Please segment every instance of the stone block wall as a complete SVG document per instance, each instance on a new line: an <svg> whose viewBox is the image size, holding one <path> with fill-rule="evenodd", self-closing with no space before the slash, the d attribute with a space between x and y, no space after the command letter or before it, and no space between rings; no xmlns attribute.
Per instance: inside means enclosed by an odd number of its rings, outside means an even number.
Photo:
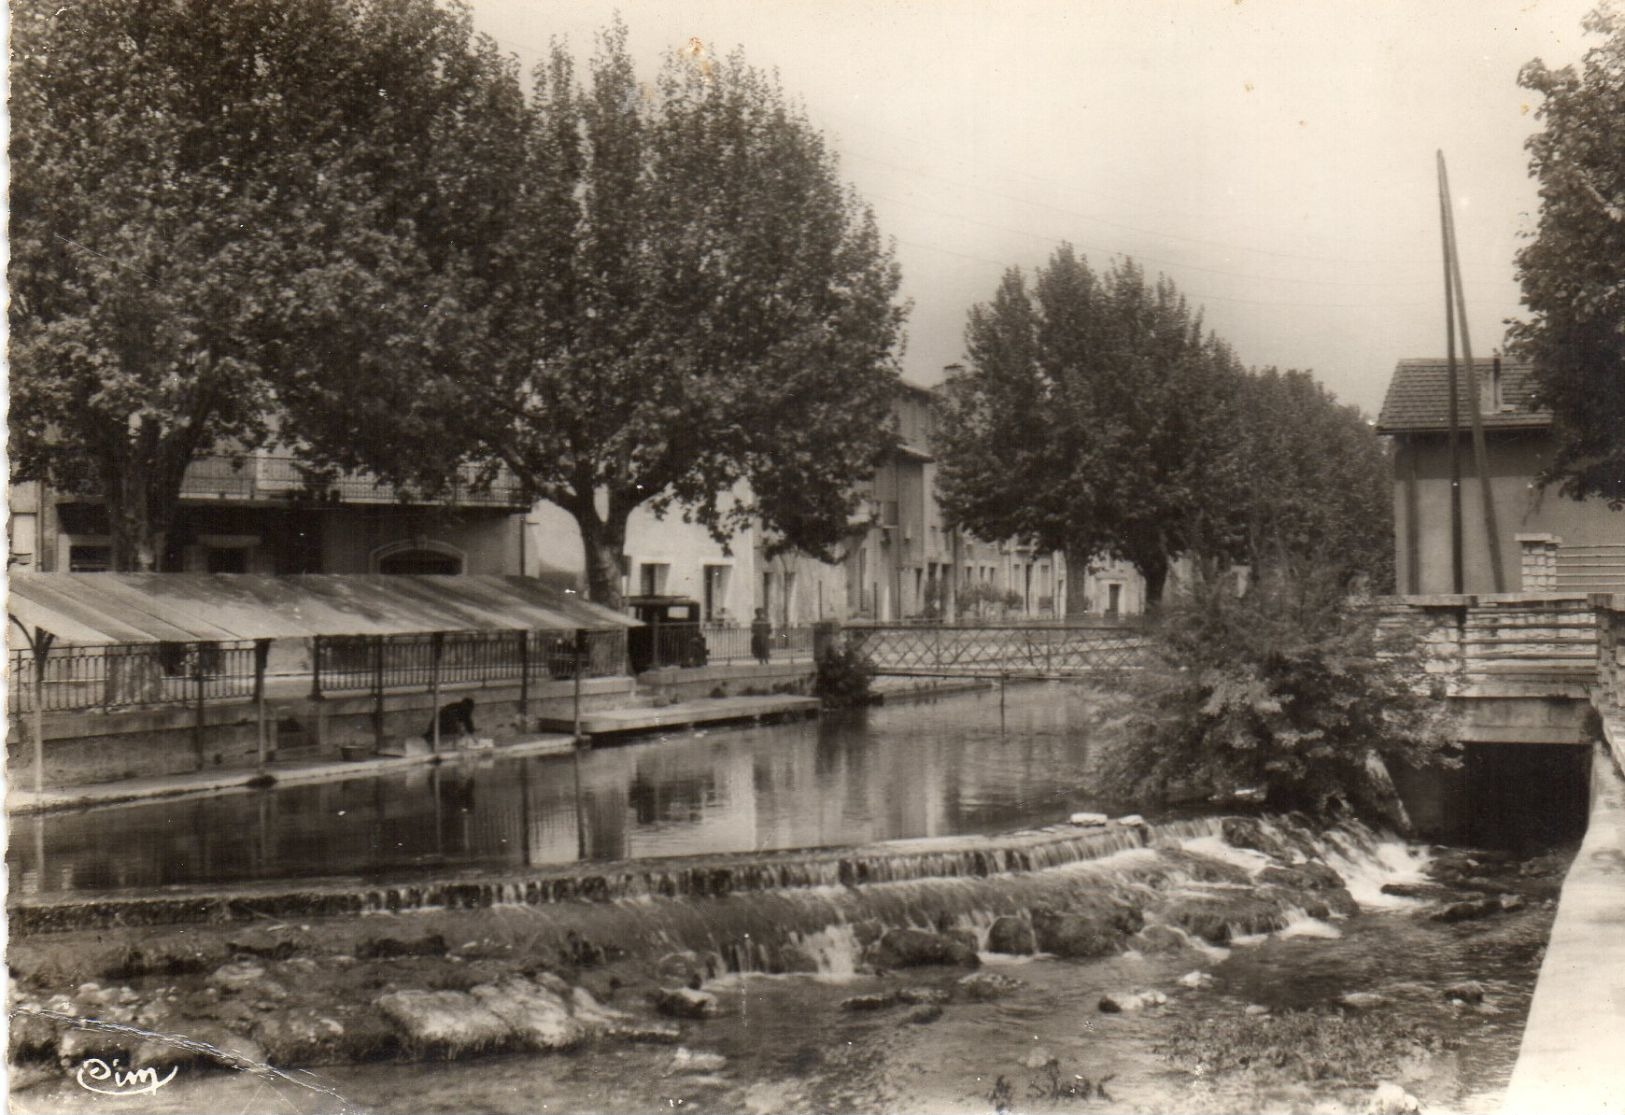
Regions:
<svg viewBox="0 0 1625 1115"><path fill-rule="evenodd" d="M1562 540L1556 536L1543 533L1519 533L1515 537L1520 549L1521 591L1526 592L1556 592L1558 585L1557 555Z"/></svg>

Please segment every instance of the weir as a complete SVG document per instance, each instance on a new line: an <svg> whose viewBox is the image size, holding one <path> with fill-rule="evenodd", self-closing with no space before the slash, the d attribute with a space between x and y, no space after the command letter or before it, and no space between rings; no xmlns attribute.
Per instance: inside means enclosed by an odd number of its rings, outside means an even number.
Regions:
<svg viewBox="0 0 1625 1115"><path fill-rule="evenodd" d="M1281 872L1281 860L1330 863L1361 902L1393 906L1407 902L1379 894L1381 881L1416 878L1421 859L1354 823L1319 834L1291 821L1255 821L1212 817L1154 825L1116 824L1096 829L1059 828L998 838L908 841L870 848L765 857L714 857L693 862L621 865L616 869L385 887L333 883L291 890L245 888L223 893L23 903L11 911L18 934L103 927L489 909L529 938L605 943L617 952L654 959L672 951L696 954L711 975L732 971L850 973L864 947L890 928L957 932L981 950L999 917L1030 920L1048 910L1095 916L1108 952L1136 946L1146 925L1160 925L1186 943L1218 945L1235 936L1272 931L1354 910L1350 892L1321 880ZM1276 851L1275 876L1266 855L1226 844L1226 831Z"/></svg>

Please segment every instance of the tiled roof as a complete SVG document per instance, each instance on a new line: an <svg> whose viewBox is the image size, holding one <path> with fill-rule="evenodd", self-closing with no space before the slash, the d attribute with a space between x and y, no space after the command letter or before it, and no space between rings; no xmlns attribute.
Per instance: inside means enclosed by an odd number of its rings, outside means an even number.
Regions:
<svg viewBox="0 0 1625 1115"><path fill-rule="evenodd" d="M1443 358L1401 360L1394 371L1377 423L1378 433L1446 430L1448 426L1448 365ZM1487 428L1524 428L1549 426L1551 422L1551 412L1534 408L1532 367L1527 363L1500 359L1499 393L1495 395L1495 357L1474 360L1480 386L1482 424ZM1469 430L1471 421L1466 363L1458 359L1457 401L1459 429Z"/></svg>

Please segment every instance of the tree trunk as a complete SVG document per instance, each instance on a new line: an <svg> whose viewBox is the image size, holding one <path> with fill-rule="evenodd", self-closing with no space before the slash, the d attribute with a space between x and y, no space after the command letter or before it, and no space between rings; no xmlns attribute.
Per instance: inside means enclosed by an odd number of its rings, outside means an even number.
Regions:
<svg viewBox="0 0 1625 1115"><path fill-rule="evenodd" d="M1064 552L1067 574L1065 598L1063 606L1065 615L1070 618L1087 614L1089 603L1084 589L1085 581L1092 554L1082 547L1069 547Z"/></svg>
<svg viewBox="0 0 1625 1115"><path fill-rule="evenodd" d="M584 499L578 499L572 509L581 533L588 584L589 600L617 610L623 607L622 579L628 571L625 552L626 512L612 513L606 518L599 515L590 492Z"/></svg>
<svg viewBox="0 0 1625 1115"><path fill-rule="evenodd" d="M1135 563L1146 582L1146 597L1147 611L1157 607L1162 604L1169 572L1169 561L1164 557L1140 560Z"/></svg>
<svg viewBox="0 0 1625 1115"><path fill-rule="evenodd" d="M145 461L126 458L110 463L104 470L103 489L108 517L111 566L116 572L149 572L159 570L164 545L164 537L173 518L179 496L178 483L173 493L154 490L163 483Z"/></svg>

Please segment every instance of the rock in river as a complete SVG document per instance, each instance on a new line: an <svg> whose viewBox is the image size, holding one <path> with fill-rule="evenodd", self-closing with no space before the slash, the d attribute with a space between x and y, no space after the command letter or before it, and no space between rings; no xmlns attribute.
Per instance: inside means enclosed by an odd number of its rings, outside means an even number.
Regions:
<svg viewBox="0 0 1625 1115"><path fill-rule="evenodd" d="M386 994L375 1000L375 1006L400 1033L407 1047L422 1054L442 1056L448 1059L471 1053L492 1051L507 1045L512 1031L506 1022L469 993L457 991L402 990Z"/></svg>
<svg viewBox="0 0 1625 1115"><path fill-rule="evenodd" d="M479 1004L501 1019L524 1046L537 1051L561 1051L575 1047L589 1035L589 1028L574 1017L565 999L554 991L522 979L515 978L474 987L470 993Z"/></svg>
<svg viewBox="0 0 1625 1115"><path fill-rule="evenodd" d="M987 947L990 952L1017 955L1031 955L1037 948L1033 926L1025 919L1013 916L1001 916L995 920L989 930Z"/></svg>
<svg viewBox="0 0 1625 1115"><path fill-rule="evenodd" d="M1443 995L1448 1000L1456 1000L1467 1004L1474 1005L1481 1003L1485 996L1485 987L1477 981L1462 981L1443 988Z"/></svg>
<svg viewBox="0 0 1625 1115"><path fill-rule="evenodd" d="M715 996L707 992L685 988L664 988L654 992L653 1001L656 1009L669 1016L681 1018L699 1019L715 1016L718 1011L718 1002Z"/></svg>
<svg viewBox="0 0 1625 1115"><path fill-rule="evenodd" d="M983 1001L1006 997L1026 986L1022 980L995 972L981 971L964 977L959 980L957 986L966 997L974 1001Z"/></svg>
<svg viewBox="0 0 1625 1115"><path fill-rule="evenodd" d="M1033 925L1038 946L1042 951L1069 958L1093 958L1114 954L1125 946L1126 932L1119 918L1112 914L1102 912L1080 913L1062 913L1041 910L1033 912Z"/></svg>
<svg viewBox="0 0 1625 1115"><path fill-rule="evenodd" d="M902 968L927 965L948 965L975 967L980 963L975 949L949 935L914 929L891 929L884 934L874 947L873 962L883 968Z"/></svg>

